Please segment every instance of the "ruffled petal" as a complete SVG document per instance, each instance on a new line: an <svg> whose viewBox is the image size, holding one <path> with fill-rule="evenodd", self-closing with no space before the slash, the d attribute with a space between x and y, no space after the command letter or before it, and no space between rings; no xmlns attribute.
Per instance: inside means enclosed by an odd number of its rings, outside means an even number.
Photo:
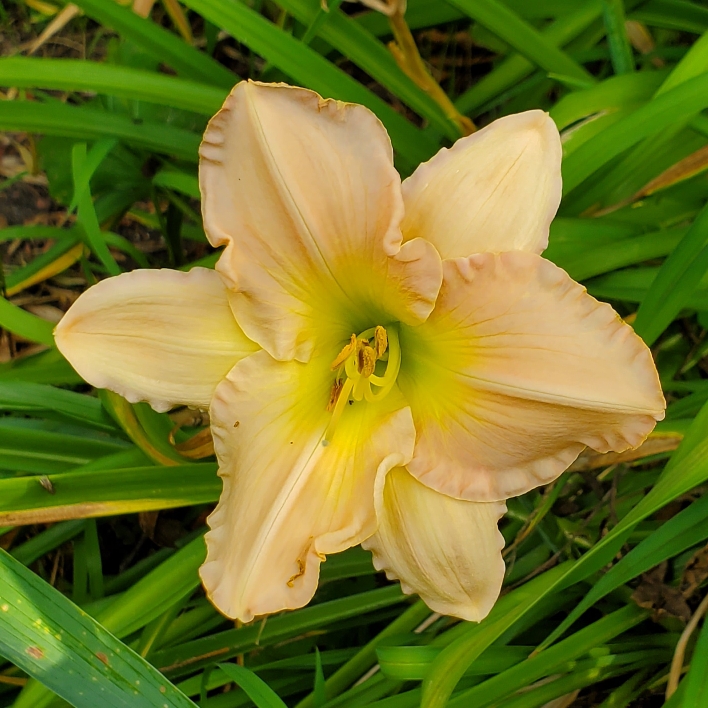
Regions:
<svg viewBox="0 0 708 708"><path fill-rule="evenodd" d="M277 359L308 361L320 331L337 329L336 340L384 321L421 322L431 311L442 280L440 258L432 245L420 240L402 245L400 226L403 210L399 176L393 166L391 142L377 116L362 106L323 99L313 91L281 85L247 82L238 84L207 128L200 151L200 177L205 230L212 244L227 246L216 268L230 281L234 313L246 333Z"/></svg>
<svg viewBox="0 0 708 708"><path fill-rule="evenodd" d="M499 502L481 503L458 500L439 493L420 483L404 467L397 467L378 477L375 502L378 524L377 532L362 543L363 547L372 551L375 567L386 572L388 579L399 579L404 593L417 593L433 611L467 620L479 622L489 613L500 593L506 568L501 553L505 541L496 524L506 510L505 504Z"/></svg>
<svg viewBox="0 0 708 708"><path fill-rule="evenodd" d="M425 484L453 497L478 501L505 500L554 479L568 467L586 445L600 452L625 450L639 445L663 416L665 404L650 351L609 305L598 302L556 266L535 254L516 252L485 254L444 262L444 281L435 311L423 326L401 329L401 345L405 355L398 381L411 406L418 436L414 457L407 469Z"/></svg>
<svg viewBox="0 0 708 708"><path fill-rule="evenodd" d="M379 403L358 402L346 407L329 444L323 444L323 435L332 415L326 411L332 379L328 361L313 359L310 363L276 362L264 350L240 362L218 388L211 407L212 428L224 486L219 504L208 520L211 529L206 538L209 555L200 573L210 599L223 614L248 622L255 616L305 606L316 590L320 565L326 554L338 552L358 543L375 531L374 484L376 474L411 459L415 437L411 414L399 392L394 391Z"/></svg>
<svg viewBox="0 0 708 708"><path fill-rule="evenodd" d="M138 270L103 280L83 293L68 311L55 329L55 338L58 348L82 377L93 386L113 390L131 402L148 401L156 410L164 411L177 404L207 408L217 385L238 361L259 348L240 331L231 311L223 281L216 272L203 268L195 268L188 272L168 270Z"/></svg>
<svg viewBox="0 0 708 708"><path fill-rule="evenodd" d="M406 240L421 237L434 243L442 258L466 257L477 252L529 251L539 254L547 247L550 224L559 206L561 197L561 140L555 124L544 111L534 110L498 119L480 131L457 141L451 149L444 148L403 182L405 217L402 227Z"/></svg>

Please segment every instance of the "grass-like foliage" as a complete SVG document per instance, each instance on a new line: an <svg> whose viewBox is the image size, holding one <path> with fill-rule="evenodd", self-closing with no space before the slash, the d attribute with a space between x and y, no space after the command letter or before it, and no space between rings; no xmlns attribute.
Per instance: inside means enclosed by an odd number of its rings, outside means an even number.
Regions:
<svg viewBox="0 0 708 708"><path fill-rule="evenodd" d="M699 0L409 0L406 18L424 61L456 110L452 110L401 68L387 46L393 32L385 16L361 5L315 0L178 0L129 5L109 0L15 0L1 8L0 127L3 132L0 192L2 271L0 368L0 707L277 708L487 708L708 706L708 630L703 623L708 564L708 333L708 6ZM82 290L104 277L135 268L213 266L218 256L206 243L200 216L196 155L203 130L234 84L244 78L293 83L334 98L364 104L378 115L392 138L397 166L404 176L462 134L461 114L481 126L502 115L539 107L549 112L564 137L564 197L546 255L599 298L610 302L652 349L668 403L667 417L639 450L619 455L586 453L554 484L510 500L502 526L507 572L502 598L480 625L437 616L373 569L370 554L358 548L327 558L316 597L308 607L240 626L222 617L204 597L196 571L204 559L204 520L221 492L203 416L186 408L165 415L86 386L54 347L53 325Z"/></svg>

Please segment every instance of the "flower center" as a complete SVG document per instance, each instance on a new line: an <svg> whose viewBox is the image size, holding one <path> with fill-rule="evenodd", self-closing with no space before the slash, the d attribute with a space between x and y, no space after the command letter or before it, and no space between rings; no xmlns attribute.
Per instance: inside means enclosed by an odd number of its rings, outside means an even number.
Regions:
<svg viewBox="0 0 708 708"><path fill-rule="evenodd" d="M359 335L352 334L350 341L340 352L331 365L331 369L336 372L334 383L331 390L329 403L327 408L332 411L332 417L325 433L323 445L329 444L345 407L349 402L366 400L370 402L381 400L392 390L400 370L401 356L398 333L394 325L387 330L381 325L366 330ZM375 373L377 361L386 361L384 375L380 376Z"/></svg>

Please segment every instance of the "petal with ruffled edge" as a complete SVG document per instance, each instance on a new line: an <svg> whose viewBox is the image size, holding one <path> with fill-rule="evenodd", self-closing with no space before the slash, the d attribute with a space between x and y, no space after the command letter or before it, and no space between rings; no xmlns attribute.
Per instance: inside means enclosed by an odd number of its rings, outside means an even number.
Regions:
<svg viewBox="0 0 708 708"><path fill-rule="evenodd" d="M480 621L489 613L500 593L505 572L505 565L501 555L504 540L496 524L506 510L505 504L498 502L482 503L458 500L436 492L418 481L404 467L397 467L377 478L375 503L378 523L377 533L362 543L363 547L372 551L375 567L386 572L388 579L399 579L404 593L417 593L433 611L471 621Z"/></svg>
<svg viewBox="0 0 708 708"><path fill-rule="evenodd" d="M323 99L312 91L287 86L248 82L238 84L207 128L200 150L200 176L205 230L212 244L227 246L216 267L232 283L232 308L245 332L278 360L309 360L318 332L329 329L338 340L377 324L398 320L411 323L423 321L432 310L442 277L439 256L432 245L419 239L401 246L400 223L403 213L400 179L393 165L391 143L382 125L373 113L362 106Z"/></svg>
<svg viewBox="0 0 708 708"><path fill-rule="evenodd" d="M78 298L54 330L57 347L82 377L93 386L113 390L131 402L148 401L156 410L164 411L177 404L207 408L217 385L238 361L259 348L240 331L231 311L223 281L216 272L203 268L195 268L188 272L168 270L139 270L106 279L90 288Z"/></svg>
<svg viewBox="0 0 708 708"><path fill-rule="evenodd" d="M309 601L316 590L320 565L326 554L340 552L375 532L374 489L375 475L411 458L415 437L411 414L399 392L394 391L378 403L356 403L346 407L329 444L323 446L323 435L332 415L326 411L332 379L328 360L313 359L309 364L275 361L263 350L240 362L218 388L211 407L212 427L224 488L217 508L209 518L210 531L206 536L208 555L200 573L210 599L223 614L248 622L255 616L301 607Z"/></svg>
<svg viewBox="0 0 708 708"><path fill-rule="evenodd" d="M522 250L540 254L548 245L549 228L561 200L561 140L555 124L544 111L534 110L498 119L480 131L459 140L449 149L444 148L403 182L405 217L402 228L406 239L421 237L434 243L442 258L466 257L474 253Z"/></svg>
<svg viewBox="0 0 708 708"><path fill-rule="evenodd" d="M399 378L401 388L411 406L418 436L410 472L429 486L454 497L479 501L503 500L553 480L567 468L586 445L600 452L621 451L638 446L663 416L665 404L650 351L608 304L599 303L555 265L536 255L519 251L494 255L489 253L444 262L444 281L435 311L423 326L401 329L401 349L406 353Z"/></svg>

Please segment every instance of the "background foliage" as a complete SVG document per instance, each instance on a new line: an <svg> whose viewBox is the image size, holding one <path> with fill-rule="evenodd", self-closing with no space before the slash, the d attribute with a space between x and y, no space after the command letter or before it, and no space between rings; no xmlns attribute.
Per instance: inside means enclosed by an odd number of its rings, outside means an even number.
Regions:
<svg viewBox="0 0 708 708"><path fill-rule="evenodd" d="M53 0L19 0L1 7L0 200L4 262L0 310L0 656L0 706L172 707L423 708L651 707L698 708L707 706L708 629L701 628L708 573L708 377L708 7L700 1L674 0L410 0L406 17L425 60L458 111L482 125L502 115L536 107L548 110L564 134L564 196L546 255L602 299L609 300L653 349L669 404L667 418L639 451L623 455L584 455L556 484L511 501L502 529L507 542L505 595L479 626L438 616L375 573L368 554L356 548L326 560L320 589L310 607L238 627L214 611L198 587L204 521L221 488L202 435L207 420L189 410L163 414L87 388L53 347L52 326L83 289L102 277L137 267L213 265L218 255L207 246L199 214L196 162L201 131L235 82L246 77L305 85L327 96L365 104L378 114L392 137L402 175L460 136L459 123L401 70L386 46L392 32L384 15L335 0L325 12L317 0L166 0L125 6L111 0L78 0L64 7Z"/></svg>

